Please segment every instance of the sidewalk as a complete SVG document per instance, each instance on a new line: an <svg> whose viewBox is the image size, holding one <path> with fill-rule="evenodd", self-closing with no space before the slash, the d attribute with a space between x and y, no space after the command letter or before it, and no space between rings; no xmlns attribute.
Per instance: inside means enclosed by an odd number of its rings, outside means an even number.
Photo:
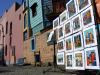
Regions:
<svg viewBox="0 0 100 75"><path fill-rule="evenodd" d="M7 67L1 67L0 65L0 75L87 75L85 73L85 71L81 71L71 70L66 70L66 72L60 71L62 70L56 69L57 70L52 69L44 74L43 74L43 70L45 70L45 71L51 67L40 67L26 66L15 66L11 65ZM96 73L93 73L93 71L91 75L97 75L95 74L98 72L95 71Z"/></svg>

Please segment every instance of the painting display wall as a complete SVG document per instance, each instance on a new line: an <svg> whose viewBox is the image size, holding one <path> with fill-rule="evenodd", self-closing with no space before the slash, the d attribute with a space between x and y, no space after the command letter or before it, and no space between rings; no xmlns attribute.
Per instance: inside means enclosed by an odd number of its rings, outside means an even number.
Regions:
<svg viewBox="0 0 100 75"><path fill-rule="evenodd" d="M66 6L68 13L68 20L75 16L77 13L77 9L76 0L70 0L66 5Z"/></svg>
<svg viewBox="0 0 100 75"><path fill-rule="evenodd" d="M73 69L73 62L74 64L73 59L73 53L70 53L66 54L66 69Z"/></svg>
<svg viewBox="0 0 100 75"><path fill-rule="evenodd" d="M95 25L92 26L87 28L83 30L84 40L84 45L85 47L89 47L97 45L97 39L96 34Z"/></svg>
<svg viewBox="0 0 100 75"><path fill-rule="evenodd" d="M57 27L58 29L59 23L59 17L57 17L53 22L53 29L54 31Z"/></svg>
<svg viewBox="0 0 100 75"><path fill-rule="evenodd" d="M81 28L83 27L81 23L81 18L79 13L78 15L73 18L72 21L72 25L73 33L77 32L83 29Z"/></svg>
<svg viewBox="0 0 100 75"><path fill-rule="evenodd" d="M73 51L73 45L72 36L65 38L65 48L66 52L70 52Z"/></svg>
<svg viewBox="0 0 100 75"><path fill-rule="evenodd" d="M86 68L87 69L99 69L99 62L98 51L97 47L93 47L85 49L85 58L86 66L85 64Z"/></svg>
<svg viewBox="0 0 100 75"><path fill-rule="evenodd" d="M59 15L60 21L60 25L62 25L66 20L67 22L67 10L66 10Z"/></svg>
<svg viewBox="0 0 100 75"><path fill-rule="evenodd" d="M83 45L83 43L82 32L80 32L73 35L73 37L74 49L74 51L81 50L84 48Z"/></svg>
<svg viewBox="0 0 100 75"><path fill-rule="evenodd" d="M64 48L64 39L61 39L63 40L57 41L58 51L58 52L65 51Z"/></svg>
<svg viewBox="0 0 100 75"><path fill-rule="evenodd" d="M75 56L74 63L74 69L84 70L85 69L84 64L84 51L77 51L79 52L74 52L74 58Z"/></svg>
<svg viewBox="0 0 100 75"><path fill-rule="evenodd" d="M64 28L65 32L63 33L65 33L65 37L71 35L72 33L72 28L71 21L66 21L68 22L64 23Z"/></svg>
<svg viewBox="0 0 100 75"><path fill-rule="evenodd" d="M89 0L76 0L78 5L78 12L80 12L87 8L91 5L91 1Z"/></svg>
<svg viewBox="0 0 100 75"><path fill-rule="evenodd" d="M60 39L64 38L64 31L63 26L59 26L58 29L58 40L60 40Z"/></svg>
<svg viewBox="0 0 100 75"><path fill-rule="evenodd" d="M92 6L91 6L85 10L81 13L82 21L83 28L89 27L90 26L94 24L94 18Z"/></svg>
<svg viewBox="0 0 100 75"><path fill-rule="evenodd" d="M57 65L64 65L64 52L60 53L57 53Z"/></svg>

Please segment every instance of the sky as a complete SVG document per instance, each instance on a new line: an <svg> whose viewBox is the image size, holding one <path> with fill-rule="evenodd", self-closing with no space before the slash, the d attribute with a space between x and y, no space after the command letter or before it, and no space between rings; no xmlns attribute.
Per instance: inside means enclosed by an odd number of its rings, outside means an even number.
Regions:
<svg viewBox="0 0 100 75"><path fill-rule="evenodd" d="M9 10L14 3L14 2L18 2L16 3L21 4L22 2L22 0L0 0L0 19L1 17L4 13L6 9Z"/></svg>

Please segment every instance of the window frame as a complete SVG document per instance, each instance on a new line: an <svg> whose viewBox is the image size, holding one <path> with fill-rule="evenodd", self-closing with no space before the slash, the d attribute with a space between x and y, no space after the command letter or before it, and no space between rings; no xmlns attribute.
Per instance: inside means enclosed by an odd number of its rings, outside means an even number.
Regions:
<svg viewBox="0 0 100 75"><path fill-rule="evenodd" d="M35 51L35 38L34 36L31 40L31 52ZM34 45L33 44L32 40L33 41L34 39ZM33 45L34 46L34 50L33 47Z"/></svg>

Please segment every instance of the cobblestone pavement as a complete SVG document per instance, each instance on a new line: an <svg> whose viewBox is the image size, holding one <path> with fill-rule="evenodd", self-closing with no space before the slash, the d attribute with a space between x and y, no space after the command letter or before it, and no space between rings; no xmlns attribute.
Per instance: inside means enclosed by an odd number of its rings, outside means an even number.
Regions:
<svg viewBox="0 0 100 75"><path fill-rule="evenodd" d="M66 70L66 72L60 71L62 70L56 69L57 70L52 69L44 74L43 74L43 70L46 70L50 68L51 67L40 67L26 66L17 66L9 65L11 66L3 67L0 66L0 75L87 75L85 73L85 71L80 71L70 70ZM97 74L93 74L93 73L90 75L95 75ZM97 72L96 71L96 73L97 73Z"/></svg>

